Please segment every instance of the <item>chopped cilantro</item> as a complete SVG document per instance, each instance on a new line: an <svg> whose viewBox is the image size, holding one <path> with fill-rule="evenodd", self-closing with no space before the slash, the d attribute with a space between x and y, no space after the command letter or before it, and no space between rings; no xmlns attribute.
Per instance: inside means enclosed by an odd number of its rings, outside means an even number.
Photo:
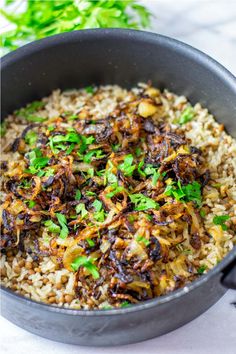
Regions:
<svg viewBox="0 0 236 354"><path fill-rule="evenodd" d="M213 223L216 225L220 225L223 231L227 231L228 228L226 224L224 223L231 218L230 217L229 215L222 215L220 216L215 216L213 219Z"/></svg>
<svg viewBox="0 0 236 354"><path fill-rule="evenodd" d="M63 239L65 239L68 235L69 231L67 225L67 221L65 215L64 215L60 213L56 213L56 216L61 227L61 229L59 237Z"/></svg>
<svg viewBox="0 0 236 354"><path fill-rule="evenodd" d="M192 107L190 106L191 107L187 107L182 113L179 119L178 123L181 125L185 124L190 121L194 118L194 111Z"/></svg>
<svg viewBox="0 0 236 354"><path fill-rule="evenodd" d="M86 238L87 244L88 242L89 247L94 247L95 246L95 242L89 238Z"/></svg>
<svg viewBox="0 0 236 354"><path fill-rule="evenodd" d="M80 200L81 198L81 192L78 188L76 191L75 198L76 200Z"/></svg>
<svg viewBox="0 0 236 354"><path fill-rule="evenodd" d="M207 266L205 265L201 265L197 270L198 274L203 274L204 272L207 268Z"/></svg>
<svg viewBox="0 0 236 354"><path fill-rule="evenodd" d="M111 198L117 194L118 194L125 189L124 188L124 187L116 185L118 184L116 183L115 183L111 185L112 191L106 194L106 198Z"/></svg>
<svg viewBox="0 0 236 354"><path fill-rule="evenodd" d="M151 242L144 237L139 235L136 237L136 241L139 242L143 243L145 246L148 246L150 243Z"/></svg>
<svg viewBox="0 0 236 354"><path fill-rule="evenodd" d="M32 209L36 204L36 202L32 200L29 200L25 202L27 203L29 208Z"/></svg>
<svg viewBox="0 0 236 354"><path fill-rule="evenodd" d="M123 172L125 176L131 176L136 167L136 166L131 164L133 164L133 156L130 154L129 154L125 156L124 161L124 162L117 167Z"/></svg>
<svg viewBox="0 0 236 354"><path fill-rule="evenodd" d="M118 143L116 144L111 144L112 149L115 153L116 152L120 149L121 145Z"/></svg>
<svg viewBox="0 0 236 354"><path fill-rule="evenodd" d="M93 203L94 204L92 204L95 209L97 212L101 211L103 206L101 200L100 202L97 198Z"/></svg>
<svg viewBox="0 0 236 354"><path fill-rule="evenodd" d="M48 220L43 224L48 228L49 232L58 233L60 233L61 230L60 227L51 220Z"/></svg>
<svg viewBox="0 0 236 354"><path fill-rule="evenodd" d="M124 302L120 304L121 309L122 308L125 308L131 306L131 305L128 301L124 301Z"/></svg>
<svg viewBox="0 0 236 354"><path fill-rule="evenodd" d="M74 271L76 271L81 267L82 267L86 268L88 272L92 275L94 279L99 279L100 276L97 268L95 264L93 263L94 259L86 257L87 256L78 256L71 264L71 266Z"/></svg>
<svg viewBox="0 0 236 354"><path fill-rule="evenodd" d="M48 119L46 118L35 115L34 114L37 110L44 107L45 105L45 103L41 101L34 101L26 106L25 108L21 108L20 110L16 111L15 112L16 115L24 118L29 121L34 122L40 122L40 123Z"/></svg>
<svg viewBox="0 0 236 354"><path fill-rule="evenodd" d="M50 158L42 156L42 152L37 148L34 149L25 155L29 159L30 163L29 170L28 168L25 172L33 174L35 174L38 172L40 172L41 168L45 167L48 163L50 159Z"/></svg>
<svg viewBox="0 0 236 354"><path fill-rule="evenodd" d="M55 128L55 126L53 125L51 125L47 127L48 131L53 131Z"/></svg>
<svg viewBox="0 0 236 354"><path fill-rule="evenodd" d="M206 211L203 209L201 209L200 211L200 215L203 219L206 215Z"/></svg>
<svg viewBox="0 0 236 354"><path fill-rule="evenodd" d="M144 164L144 159L140 161L137 168L138 173L143 177L146 177L146 175L144 171L143 172L142 168Z"/></svg>
<svg viewBox="0 0 236 354"><path fill-rule="evenodd" d="M92 150L85 154L83 158L83 161L86 163L90 163L92 159L92 157L95 157L96 159L100 159L106 156L101 149L95 149L97 150Z"/></svg>
<svg viewBox="0 0 236 354"><path fill-rule="evenodd" d="M95 213L94 214L93 216L96 221L100 222L104 222L106 215L105 211L104 210L104 209L101 210Z"/></svg>
<svg viewBox="0 0 236 354"><path fill-rule="evenodd" d="M140 147L138 147L135 149L135 153L138 158L141 154L142 152L142 151Z"/></svg>
<svg viewBox="0 0 236 354"><path fill-rule="evenodd" d="M166 187L165 191L163 192L168 196L170 196L174 198L179 201L189 202L192 201L199 207L201 206L201 185L197 182L195 181L189 184L185 185L181 185L180 181L178 181L177 184L174 182Z"/></svg>
<svg viewBox="0 0 236 354"><path fill-rule="evenodd" d="M129 197L132 203L136 205L135 206L134 210L141 211L147 210L150 209L157 209L159 206L159 204L152 199L148 197L147 197L140 193L141 194L133 194L129 195Z"/></svg>
<svg viewBox="0 0 236 354"><path fill-rule="evenodd" d="M79 214L81 214L81 217L84 218L88 213L88 212L85 207L85 204L84 203L80 203L76 206L75 210L76 208L76 213Z"/></svg>
<svg viewBox="0 0 236 354"><path fill-rule="evenodd" d="M73 114L75 115L70 115L68 118L68 120L73 120L78 119L78 115L77 115Z"/></svg>
<svg viewBox="0 0 236 354"><path fill-rule="evenodd" d="M148 164L144 170L144 173L148 176L152 176L152 183L154 187L157 183L157 182L161 175L158 170L158 168L155 168L153 165L149 164Z"/></svg>
<svg viewBox="0 0 236 354"><path fill-rule="evenodd" d="M30 145L34 145L36 143L37 139L37 133L33 131L28 131L25 136L25 140L26 144Z"/></svg>
<svg viewBox="0 0 236 354"><path fill-rule="evenodd" d="M89 93L93 94L94 92L94 87L92 86L87 86L86 88L85 86L85 90L88 94Z"/></svg>
<svg viewBox="0 0 236 354"><path fill-rule="evenodd" d="M96 196L96 193L91 191L86 191L85 195L86 193L86 196Z"/></svg>

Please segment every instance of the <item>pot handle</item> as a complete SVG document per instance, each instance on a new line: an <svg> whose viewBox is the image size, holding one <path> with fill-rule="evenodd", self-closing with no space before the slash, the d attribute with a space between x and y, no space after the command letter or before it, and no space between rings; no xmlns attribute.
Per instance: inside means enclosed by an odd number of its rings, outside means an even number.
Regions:
<svg viewBox="0 0 236 354"><path fill-rule="evenodd" d="M227 266L223 271L223 275L221 279L221 284L225 287L229 289L236 289L236 262L235 260Z"/></svg>

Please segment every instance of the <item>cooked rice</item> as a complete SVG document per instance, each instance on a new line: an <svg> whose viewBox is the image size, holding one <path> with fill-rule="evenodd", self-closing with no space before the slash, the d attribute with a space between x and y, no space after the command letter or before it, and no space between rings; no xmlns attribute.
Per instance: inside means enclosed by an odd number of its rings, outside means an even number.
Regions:
<svg viewBox="0 0 236 354"><path fill-rule="evenodd" d="M187 255L188 260L194 264L196 268L202 268L204 273L211 269L226 256L229 251L233 249L236 239L235 233L236 227L236 141L225 132L223 125L216 122L214 117L198 103L193 106L194 114L193 120L181 126L186 138L191 139L191 144L201 149L211 176L210 182L203 190L203 201L202 208L207 213L203 220L204 226L210 236L207 242L203 242L201 248ZM101 293L100 302L92 297L85 302L76 297L74 288L75 278L75 273L64 268L60 270L50 257L44 256L37 260L31 255L20 251L16 251L12 248L2 254L0 266L2 284L16 292L34 300L41 301L55 305L78 309L105 308L112 305L107 297L107 284L98 286ZM150 92L150 87L145 84L140 84L135 88L129 91L118 86L102 86L96 89L94 94L88 93L85 89L65 91L56 90L50 96L43 99L45 106L36 113L42 117L50 117L50 124L54 122L55 118L68 111L72 114L79 114L81 120L88 112L96 119L104 119L115 111L118 105L138 100L141 94ZM178 96L166 90L160 93L157 89L156 101L159 105L159 119L166 124L170 124L174 131L177 127L176 122L189 103L184 96ZM19 153L9 151L8 147L23 131L29 125L26 121L11 114L6 120L7 124L7 130L2 142L2 161L8 161L9 170L12 171L12 177L16 173L16 169ZM229 215L230 219L226 221L227 229L223 230L221 226L213 224L213 217L223 215ZM183 274L176 267L174 271L177 276ZM69 121L68 124L62 123L65 128L71 125ZM2 191L2 198L4 203L5 195Z"/></svg>

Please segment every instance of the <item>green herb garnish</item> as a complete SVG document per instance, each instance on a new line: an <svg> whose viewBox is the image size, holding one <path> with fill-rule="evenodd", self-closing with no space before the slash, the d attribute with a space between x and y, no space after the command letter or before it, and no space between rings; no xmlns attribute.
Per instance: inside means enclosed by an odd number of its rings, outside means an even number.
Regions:
<svg viewBox="0 0 236 354"><path fill-rule="evenodd" d="M36 202L32 200L27 200L26 203L27 203L29 208L32 209L36 204Z"/></svg>
<svg viewBox="0 0 236 354"><path fill-rule="evenodd" d="M117 183L115 183L111 185L112 191L106 194L106 198L111 198L115 196L117 194L118 194L124 190L124 187L122 186L118 186Z"/></svg>
<svg viewBox="0 0 236 354"><path fill-rule="evenodd" d="M200 215L203 219L206 215L206 211L203 209L201 209L200 211Z"/></svg>
<svg viewBox="0 0 236 354"><path fill-rule="evenodd" d="M56 233L60 233L61 229L60 226L59 226L56 224L51 220L47 220L44 224L47 228L50 231L48 232Z"/></svg>
<svg viewBox="0 0 236 354"><path fill-rule="evenodd" d="M121 306L119 307L124 308L132 306L130 305L132 304L127 301L125 301L119 305Z"/></svg>
<svg viewBox="0 0 236 354"><path fill-rule="evenodd" d="M28 131L25 136L25 140L26 144L31 145L29 146L35 145L36 141L37 141L37 137L38 137L36 132L32 131Z"/></svg>
<svg viewBox="0 0 236 354"><path fill-rule="evenodd" d="M97 158L95 159L100 159L106 156L101 149L95 149L97 150L92 150L85 154L83 158L83 161L86 163L90 163L93 157Z"/></svg>
<svg viewBox="0 0 236 354"><path fill-rule="evenodd" d="M207 268L207 266L205 265L201 265L197 270L198 274L203 274L204 272Z"/></svg>
<svg viewBox="0 0 236 354"><path fill-rule="evenodd" d="M68 236L69 232L67 225L67 221L65 215L64 215L60 213L56 213L56 216L61 227L61 229L59 237L63 239L64 239Z"/></svg>
<svg viewBox="0 0 236 354"><path fill-rule="evenodd" d="M44 107L45 105L45 103L41 101L34 101L26 106L25 108L21 108L20 110L16 111L15 112L16 115L24 118L28 121L33 122L38 122L40 123L48 119L46 118L35 115L35 112L39 109Z"/></svg>
<svg viewBox="0 0 236 354"><path fill-rule="evenodd" d="M85 195L86 193L86 196L96 196L96 193L91 191L86 191Z"/></svg>
<svg viewBox="0 0 236 354"><path fill-rule="evenodd" d="M136 167L136 166L131 164L133 164L133 156L130 154L125 156L124 161L122 164L118 165L118 168L123 172L125 176L131 176Z"/></svg>
<svg viewBox="0 0 236 354"><path fill-rule="evenodd" d="M89 247L94 247L95 246L95 242L89 238L86 238L87 244L88 242Z"/></svg>
<svg viewBox="0 0 236 354"><path fill-rule="evenodd" d="M29 159L30 165L29 167L25 172L33 174L39 173L39 176L41 176L45 173L42 174L40 170L45 167L48 163L50 159L50 158L42 156L42 152L37 148L36 148L27 153L26 156Z"/></svg>
<svg viewBox="0 0 236 354"><path fill-rule="evenodd" d="M141 194L133 194L129 195L129 197L132 203L136 205L135 206L134 210L141 211L147 210L150 209L157 209L159 206L159 204L152 199L148 197L147 197L140 193Z"/></svg>
<svg viewBox="0 0 236 354"><path fill-rule="evenodd" d="M86 88L85 86L85 90L88 94L89 93L93 94L94 92L94 87L92 86L87 86Z"/></svg>
<svg viewBox="0 0 236 354"><path fill-rule="evenodd" d="M182 113L179 119L178 123L181 125L185 124L190 121L194 118L194 111L192 107L187 107Z"/></svg>
<svg viewBox="0 0 236 354"><path fill-rule="evenodd" d="M80 203L76 206L75 210L76 208L76 213L81 215L82 219L83 218L88 214L88 211L87 211L84 203Z"/></svg>
<svg viewBox="0 0 236 354"><path fill-rule="evenodd" d="M143 243L145 246L148 246L150 243L151 242L144 237L139 235L136 237L136 241L139 242Z"/></svg>
<svg viewBox="0 0 236 354"><path fill-rule="evenodd" d="M194 181L195 182L185 185L181 185L180 181L178 181L177 184L175 182L167 186L164 192L167 196L171 196L172 197L179 201L188 202L193 201L199 208L201 205L201 186L198 182Z"/></svg>
<svg viewBox="0 0 236 354"><path fill-rule="evenodd" d="M97 268L95 264L93 263L94 259L86 257L87 256L79 256L72 262L71 266L74 271L76 271L81 267L82 267L86 268L88 272L92 275L94 279L99 279L100 276Z"/></svg>
<svg viewBox="0 0 236 354"><path fill-rule="evenodd" d="M158 172L158 168L155 168L153 165L149 164L149 166L148 164L144 170L144 173L148 176L152 176L152 185L155 186L156 186L157 182L161 175L159 171Z"/></svg>
<svg viewBox="0 0 236 354"><path fill-rule="evenodd" d="M213 223L216 225L220 225L223 231L227 231L228 229L227 225L224 223L231 218L230 217L229 215L222 215L220 216L215 216L213 219Z"/></svg>
<svg viewBox="0 0 236 354"><path fill-rule="evenodd" d="M78 190L76 190L75 198L76 200L80 200L81 198L81 192L78 188Z"/></svg>

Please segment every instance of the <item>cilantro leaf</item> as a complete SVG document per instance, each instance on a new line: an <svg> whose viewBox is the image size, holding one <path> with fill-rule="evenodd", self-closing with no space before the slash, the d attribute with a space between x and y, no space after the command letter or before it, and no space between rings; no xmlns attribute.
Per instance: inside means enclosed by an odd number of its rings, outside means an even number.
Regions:
<svg viewBox="0 0 236 354"><path fill-rule="evenodd" d="M59 237L63 239L64 239L68 236L69 232L67 225L67 221L65 215L64 215L60 213L56 213L56 216L61 227L61 229Z"/></svg>
<svg viewBox="0 0 236 354"><path fill-rule="evenodd" d="M192 107L190 106L191 107L187 107L182 113L179 119L178 123L181 125L185 124L190 121L194 118L194 111Z"/></svg>
<svg viewBox="0 0 236 354"><path fill-rule="evenodd" d="M124 161L122 164L118 165L118 168L123 172L125 176L131 176L136 167L135 165L132 165L133 161L133 156L130 154L129 154L125 156Z"/></svg>
<svg viewBox="0 0 236 354"><path fill-rule="evenodd" d="M100 277L100 275L97 268L93 263L94 260L85 256L78 256L71 264L71 268L75 271L76 271L81 267L83 267L87 269L89 273L93 276L94 279L99 279Z"/></svg>
<svg viewBox="0 0 236 354"><path fill-rule="evenodd" d="M204 272L207 268L207 266L205 265L201 265L197 270L198 274L203 274Z"/></svg>
<svg viewBox="0 0 236 354"><path fill-rule="evenodd" d="M202 202L201 191L201 185L197 182L195 181L186 185L181 185L181 181L178 181L177 184L174 182L166 187L166 188L164 192L167 196L170 196L174 198L179 201L189 202L192 201L199 207L200 207Z"/></svg>
<svg viewBox="0 0 236 354"><path fill-rule="evenodd" d="M75 210L76 208L76 213L79 214L81 214L82 220L88 213L88 212L85 207L85 204L84 203L80 203L76 206Z"/></svg>
<svg viewBox="0 0 236 354"><path fill-rule="evenodd" d="M36 143L37 139L37 137L38 137L36 132L32 131L28 131L26 134L24 139L25 139L26 144L30 145L34 145Z"/></svg>
<svg viewBox="0 0 236 354"><path fill-rule="evenodd" d="M48 229L51 232L56 233L60 233L61 230L60 227L51 220L47 220L44 224Z"/></svg>
<svg viewBox="0 0 236 354"><path fill-rule="evenodd" d="M129 195L129 197L132 203L136 205L135 206L134 210L141 211L147 210L150 209L157 209L159 206L159 204L152 199L143 195L144 194L138 193L140 194L133 194Z"/></svg>
<svg viewBox="0 0 236 354"><path fill-rule="evenodd" d="M213 223L216 225L220 225L223 231L227 231L228 229L227 225L224 223L231 218L230 217L229 215L222 215L220 216L215 216L213 219Z"/></svg>

